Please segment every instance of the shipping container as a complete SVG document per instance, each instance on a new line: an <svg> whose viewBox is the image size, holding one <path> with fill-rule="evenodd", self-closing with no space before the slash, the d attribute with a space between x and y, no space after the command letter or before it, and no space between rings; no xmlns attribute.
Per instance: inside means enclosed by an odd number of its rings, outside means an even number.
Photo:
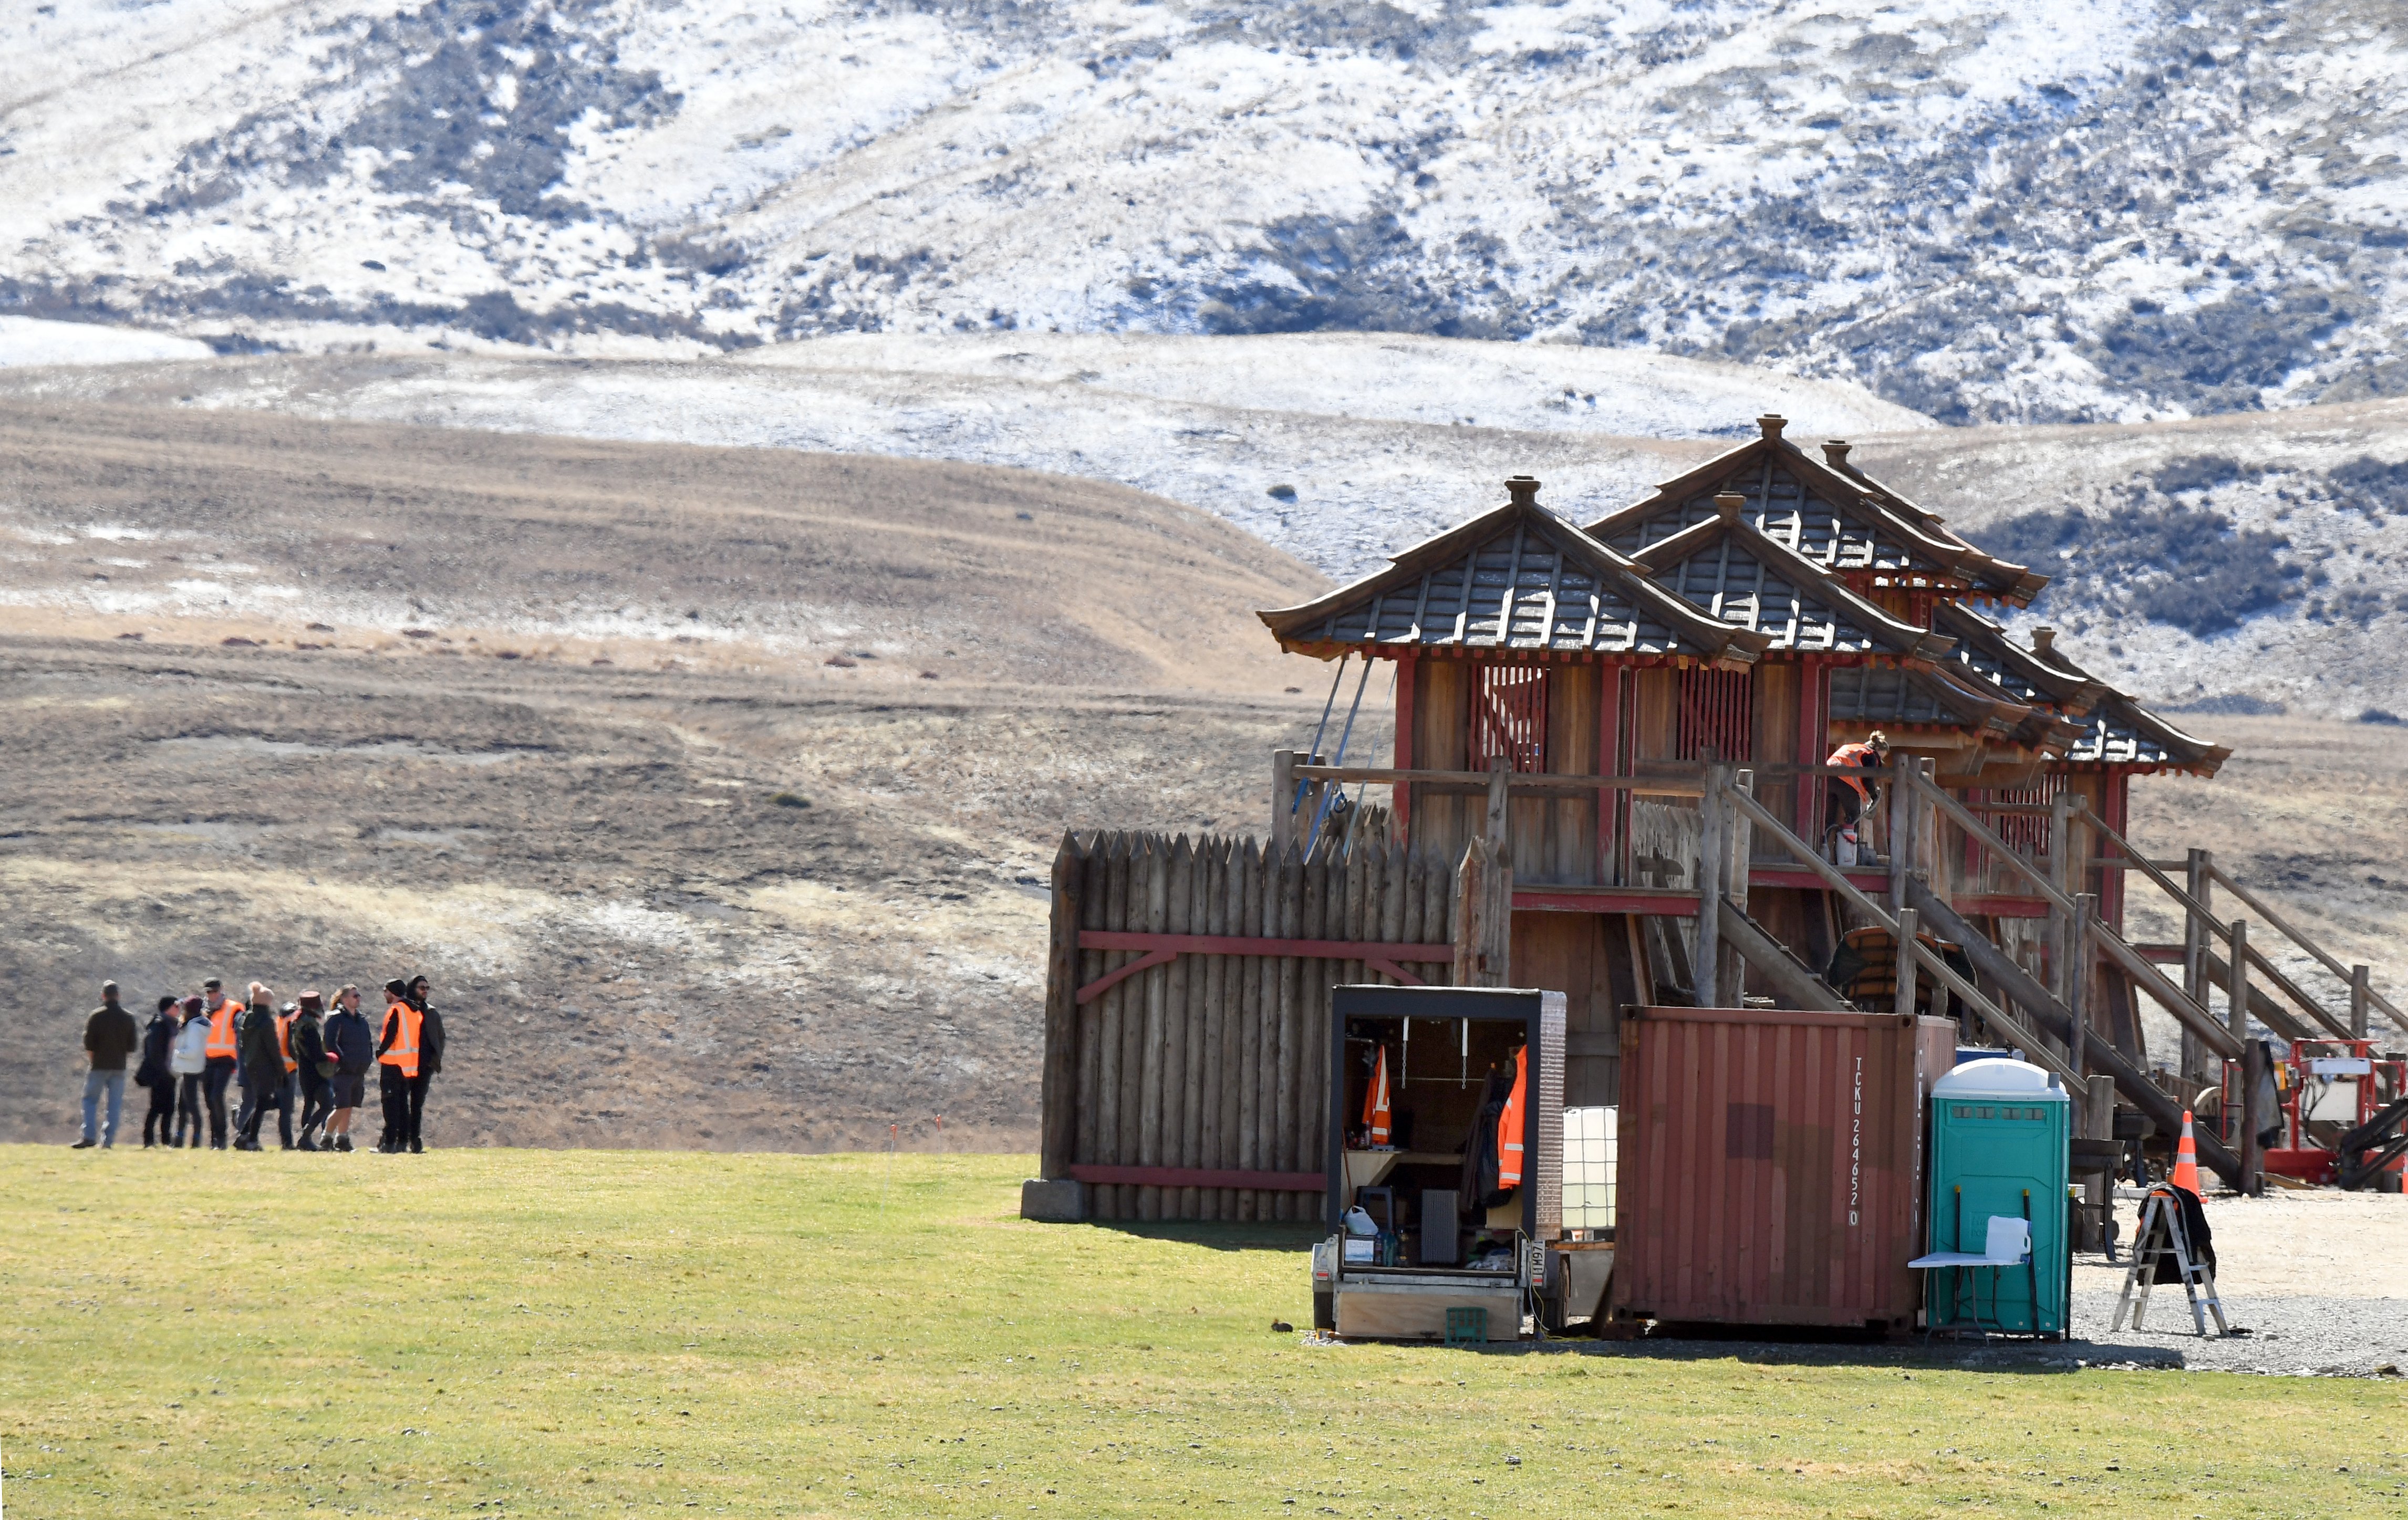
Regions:
<svg viewBox="0 0 2408 1520"><path fill-rule="evenodd" d="M1630 1011L1622 1027L1623 1092L1618 1117L1616 1260L1608 1300L1614 1321L1913 1328L1922 1301L1922 1283L1906 1264L1923 1252L1922 1177L1926 1095L1954 1063L1955 1021L1871 1013L1648 1007Z"/></svg>

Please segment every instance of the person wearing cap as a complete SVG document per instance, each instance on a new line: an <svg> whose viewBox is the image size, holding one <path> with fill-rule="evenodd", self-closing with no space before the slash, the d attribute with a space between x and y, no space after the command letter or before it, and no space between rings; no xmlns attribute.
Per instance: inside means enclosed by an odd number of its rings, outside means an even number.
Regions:
<svg viewBox="0 0 2408 1520"><path fill-rule="evenodd" d="M384 1126L377 1151L382 1154L397 1154L407 1148L409 1081L419 1070L419 1044L423 1020L419 1009L409 1000L408 984L396 978L383 984L388 1002L376 1049Z"/></svg>
<svg viewBox="0 0 2408 1520"><path fill-rule="evenodd" d="M314 990L302 993L294 1015L285 1027L285 1050L301 1101L300 1132L295 1148L308 1153L322 1149L315 1135L330 1112L328 1083L336 1067L324 1045L321 995Z"/></svg>
<svg viewBox="0 0 2408 1520"><path fill-rule="evenodd" d="M324 1147L347 1154L354 1149L350 1131L363 1099L366 1073L375 1062L374 1035L366 1017L360 1011L360 992L355 985L345 985L337 995L334 1010L325 1020L322 1043L335 1067L327 1084L327 1100L331 1109Z"/></svg>
<svg viewBox="0 0 2408 1520"><path fill-rule="evenodd" d="M203 1090L208 1064L206 1049L209 1032L200 996L184 997L179 1009L181 1022L172 1044L168 1066L177 1091L176 1127L171 1146L197 1148L202 1144L203 1122Z"/></svg>
<svg viewBox="0 0 2408 1520"><path fill-rule="evenodd" d="M1878 781L1863 774L1846 774L1828 777L1826 839L1842 830L1855 830L1880 796ZM1887 765L1890 746L1885 733L1876 729L1865 741L1844 744L1831 753L1826 762L1827 766L1869 771Z"/></svg>
<svg viewBox="0 0 2408 1520"><path fill-rule="evenodd" d="M165 994L159 998L151 1020L143 1028L140 1062L133 1081L147 1091L150 1098L143 1131L143 1149L169 1142L173 1133L179 1083L169 1065L172 1044L182 1025L178 997Z"/></svg>
<svg viewBox="0 0 2408 1520"><path fill-rule="evenodd" d="M82 1098L81 1136L72 1148L93 1147L101 1096L107 1096L106 1126L98 1129L98 1145L110 1149L121 1119L126 1079L126 1059L141 1044L141 1031L131 1013L121 1006L119 985L112 981L102 984L103 1005L89 1015L83 1039L89 1063Z"/></svg>
<svg viewBox="0 0 2408 1520"><path fill-rule="evenodd" d="M423 1116L424 1102L432 1077L440 1072L445 1039L443 1019L428 1001L429 979L422 974L411 979L408 988L409 1001L420 1011L421 1027L418 1071L408 1080L407 1115L408 1125L407 1144L411 1154L423 1154Z"/></svg>
<svg viewBox="0 0 2408 1520"><path fill-rule="evenodd" d="M238 1009L222 996L221 980L213 977L204 982L200 1008L207 1025L203 1094L208 1113L210 1148L225 1150L230 1137L225 1092L238 1067L238 1032L236 1026Z"/></svg>
<svg viewBox="0 0 2408 1520"><path fill-rule="evenodd" d="M270 1107L278 1111L282 1149L291 1150L294 1144L291 1086L288 1083L280 1024L274 1006L272 991L255 982L250 987L250 1006L241 1026L241 1062L247 1096L236 1150L261 1151L258 1132Z"/></svg>

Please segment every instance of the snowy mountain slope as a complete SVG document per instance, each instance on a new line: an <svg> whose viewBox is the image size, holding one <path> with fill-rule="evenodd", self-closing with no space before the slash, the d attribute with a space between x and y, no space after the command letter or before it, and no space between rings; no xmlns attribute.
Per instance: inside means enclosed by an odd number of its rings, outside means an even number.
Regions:
<svg viewBox="0 0 2408 1520"><path fill-rule="evenodd" d="M1569 0L1565 4L1349 0L1276 7L1093 0L766 5L726 0L166 1L139 7L13 7L0 17L0 311L142 322L240 348L531 344L593 354L686 354L825 333L1391 331L1649 347L1847 380L1942 420L2145 419L2405 392L2402 181L2408 19L2377 0L2117 0L2042 7L2000 0Z"/></svg>
<svg viewBox="0 0 2408 1520"><path fill-rule="evenodd" d="M314 417L997 463L1125 482L1207 509L1340 577L1495 503L1503 475L1539 475L1546 505L1580 521L1628 501L1728 445L1761 409L1782 409L1800 440L1850 436L1856 463L1949 516L1969 536L2059 578L2020 624L2053 623L2080 659L2131 689L2177 704L2275 705L2353 718L2369 707L2408 712L2408 400L2330 405L2162 423L1942 429L1841 386L1756 377L1734 367L1574 348L1329 334L1239 339L1022 335L973 337L854 337L766 348L724 360L639 362L487 356L274 356L0 370L0 394L283 411ZM1480 425L1444 422L1440 404L1460 405ZM1598 406L1556 407L1576 385ZM1684 418L1713 437L1682 436Z"/></svg>

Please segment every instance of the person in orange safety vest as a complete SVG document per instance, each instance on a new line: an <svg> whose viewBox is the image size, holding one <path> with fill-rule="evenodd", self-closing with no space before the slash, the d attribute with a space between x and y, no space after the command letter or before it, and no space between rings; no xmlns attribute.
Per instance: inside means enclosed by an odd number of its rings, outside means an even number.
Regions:
<svg viewBox="0 0 2408 1520"><path fill-rule="evenodd" d="M227 1149L231 1139L226 1092L238 1066L237 1007L223 997L222 980L213 977L204 982L200 1011L207 1027L202 1091L208 1117L211 1149Z"/></svg>
<svg viewBox="0 0 2408 1520"><path fill-rule="evenodd" d="M1498 1189L1501 1192L1517 1188L1523 1180L1527 1083L1527 1045L1515 1053L1515 1074L1512 1089L1498 1121L1497 1147L1498 1160Z"/></svg>
<svg viewBox="0 0 2408 1520"><path fill-rule="evenodd" d="M383 986L389 1001L377 1047L384 1130L378 1147L379 1154L398 1154L407 1148L408 1083L418 1073L421 1022L420 1011L408 1001L407 984L397 978Z"/></svg>
<svg viewBox="0 0 2408 1520"><path fill-rule="evenodd" d="M1835 832L1856 828L1878 797L1878 783L1857 774L1828 777L1826 840ZM1865 741L1842 745L1829 754L1827 766L1872 768L1888 765L1889 744L1885 733L1876 730Z"/></svg>

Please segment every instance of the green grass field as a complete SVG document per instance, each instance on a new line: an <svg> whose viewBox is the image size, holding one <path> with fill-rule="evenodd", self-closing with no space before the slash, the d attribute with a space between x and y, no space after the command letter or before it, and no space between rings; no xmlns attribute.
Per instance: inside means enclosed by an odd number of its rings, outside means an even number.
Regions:
<svg viewBox="0 0 2408 1520"><path fill-rule="evenodd" d="M2128 1372L1995 1374L1609 1352L1561 1341L1547 1355L1304 1344L1270 1322L1310 1320L1300 1235L1252 1228L1035 1226L1014 1217L1026 1158L903 1157L815 1156L466 1151L394 1158L0 1147L0 1442L7 1515L490 1515L676 1513L1000 1516L1150 1513L1503 1516L1654 1513L1779 1516L2040 1513L2251 1516L2401 1513L2401 1396L2377 1383Z"/></svg>

